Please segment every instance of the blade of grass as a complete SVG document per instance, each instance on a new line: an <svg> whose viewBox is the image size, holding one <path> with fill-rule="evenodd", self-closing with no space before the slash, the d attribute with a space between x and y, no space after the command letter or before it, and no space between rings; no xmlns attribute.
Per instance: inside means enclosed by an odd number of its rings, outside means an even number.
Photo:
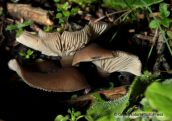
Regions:
<svg viewBox="0 0 172 121"><path fill-rule="evenodd" d="M172 51L168 43L164 33L163 33L162 29L159 24L152 11L148 6L143 0L139 0L144 3L146 7L149 11L153 17L157 24L159 29L160 29L160 30L165 41L170 52L170 53L172 57Z"/></svg>
<svg viewBox="0 0 172 121"><path fill-rule="evenodd" d="M125 21L126 16L128 16L128 14L132 11L128 11L125 13L116 20L115 22L119 19L124 16L124 17L121 22L117 30L114 34L109 42L109 43L112 42L112 41L117 34L121 27L122 27L123 23L124 19Z"/></svg>
<svg viewBox="0 0 172 121"><path fill-rule="evenodd" d="M157 26L156 31L153 39L154 41L154 43L153 43L151 48L147 57L147 59L144 66L143 71L143 72L147 70L146 66L147 64L153 49L154 45L155 44L158 37L158 28Z"/></svg>

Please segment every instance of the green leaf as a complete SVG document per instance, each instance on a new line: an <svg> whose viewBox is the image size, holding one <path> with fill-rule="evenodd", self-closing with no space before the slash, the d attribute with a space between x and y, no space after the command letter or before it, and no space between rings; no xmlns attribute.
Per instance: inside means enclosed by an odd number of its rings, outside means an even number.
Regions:
<svg viewBox="0 0 172 121"><path fill-rule="evenodd" d="M59 22L60 24L64 23L64 20L61 18L59 18Z"/></svg>
<svg viewBox="0 0 172 121"><path fill-rule="evenodd" d="M19 35L24 31L19 30L16 34L17 36L21 36Z"/></svg>
<svg viewBox="0 0 172 121"><path fill-rule="evenodd" d="M78 8L72 8L71 13L70 12L71 16L72 16L76 15L80 9Z"/></svg>
<svg viewBox="0 0 172 121"><path fill-rule="evenodd" d="M125 3L124 0L107 0L109 1L105 0L103 0L107 2L105 3L108 4L111 6L112 4L112 6L116 5L120 5L124 7L125 6L126 8L127 5L126 4L127 2L130 7L135 7L139 6L142 7L146 5L139 0L125 0ZM162 0L144 0L144 1L148 6L154 4L164 1Z"/></svg>
<svg viewBox="0 0 172 121"><path fill-rule="evenodd" d="M86 114L85 116L85 120L86 119L89 121L94 121L92 117L90 115Z"/></svg>
<svg viewBox="0 0 172 121"><path fill-rule="evenodd" d="M18 29L16 25L8 25L6 28L6 30L13 30Z"/></svg>
<svg viewBox="0 0 172 121"><path fill-rule="evenodd" d="M60 2L60 0L54 0L55 3Z"/></svg>
<svg viewBox="0 0 172 121"><path fill-rule="evenodd" d="M65 117L61 115L58 115L55 119L54 121L67 121L69 119L69 115L66 115Z"/></svg>
<svg viewBox="0 0 172 121"><path fill-rule="evenodd" d="M34 52L29 49L27 52L27 55L32 55L33 53Z"/></svg>
<svg viewBox="0 0 172 121"><path fill-rule="evenodd" d="M22 23L19 23L17 24L17 28L22 28L30 25L33 24L33 21L26 21Z"/></svg>
<svg viewBox="0 0 172 121"><path fill-rule="evenodd" d="M154 28L158 27L158 26L155 20L152 20L149 25L150 28ZM161 20L157 20L160 25L161 25Z"/></svg>
<svg viewBox="0 0 172 121"><path fill-rule="evenodd" d="M167 29L167 34L171 39L172 35L172 31L168 30Z"/></svg>
<svg viewBox="0 0 172 121"><path fill-rule="evenodd" d="M57 11L62 11L63 10L63 6L59 4L57 4Z"/></svg>
<svg viewBox="0 0 172 121"><path fill-rule="evenodd" d="M152 75L153 74L151 74L147 71L145 71L144 75L138 76L136 77L131 87L132 91L131 92L131 97L132 95L131 100L138 96L139 95L144 93L148 85L150 85L153 81L157 80L156 79L160 74L161 73L156 73Z"/></svg>
<svg viewBox="0 0 172 121"><path fill-rule="evenodd" d="M158 110L158 112L163 114L163 119L165 119L172 120L172 111L171 113L172 105L172 85L165 85L158 82L155 82L149 86L146 91L145 94L148 99L149 103L154 109Z"/></svg>
<svg viewBox="0 0 172 121"><path fill-rule="evenodd" d="M20 52L18 53L22 56L26 56L26 53L22 52Z"/></svg>
<svg viewBox="0 0 172 121"><path fill-rule="evenodd" d="M30 58L30 55L28 55L24 56L28 59Z"/></svg>
<svg viewBox="0 0 172 121"><path fill-rule="evenodd" d="M162 21L162 25L166 27L170 27L169 26L171 22L169 18L164 18Z"/></svg>
<svg viewBox="0 0 172 121"><path fill-rule="evenodd" d="M74 113L76 117L77 116L81 115L81 113L82 112L78 111Z"/></svg>
<svg viewBox="0 0 172 121"><path fill-rule="evenodd" d="M169 16L170 14L169 10L168 12L167 9L167 5L165 3L161 3L159 7L160 12L159 17L165 18Z"/></svg>
<svg viewBox="0 0 172 121"><path fill-rule="evenodd" d="M104 102L102 103L103 102L93 103L91 107L89 107L91 108L87 110L87 115L90 115L94 121L115 121L115 119L114 114L118 114L122 113L122 112L126 106L126 102L127 103L129 98L129 94L126 95L121 98L122 99L117 100Z"/></svg>
<svg viewBox="0 0 172 121"><path fill-rule="evenodd" d="M163 84L172 85L172 79L166 79L166 80L161 83Z"/></svg>
<svg viewBox="0 0 172 121"><path fill-rule="evenodd" d="M4 14L3 13L3 10L0 10L0 15Z"/></svg>
<svg viewBox="0 0 172 121"><path fill-rule="evenodd" d="M67 9L68 5L68 2L67 2L62 5L63 9L63 10Z"/></svg>
<svg viewBox="0 0 172 121"><path fill-rule="evenodd" d="M151 108L147 99L148 98L144 98L140 101L140 105L141 103L144 107L144 111L147 113L151 113L152 112L152 108Z"/></svg>
<svg viewBox="0 0 172 121"><path fill-rule="evenodd" d="M101 97L96 93L93 94L94 99L95 99L99 102L105 102L105 100L101 99Z"/></svg>
<svg viewBox="0 0 172 121"><path fill-rule="evenodd" d="M101 87L100 90L102 91L103 90L110 89L114 88L114 83L112 82L108 82L108 85L105 85L105 87Z"/></svg>
<svg viewBox="0 0 172 121"><path fill-rule="evenodd" d="M31 20L23 22L23 27L29 26L29 25L33 24L33 21L29 21ZM18 26L18 28L19 28L19 27Z"/></svg>
<svg viewBox="0 0 172 121"><path fill-rule="evenodd" d="M77 94L73 95L72 94L71 99L78 97L77 96Z"/></svg>
<svg viewBox="0 0 172 121"><path fill-rule="evenodd" d="M56 16L56 18L58 18L62 17L62 13L57 13Z"/></svg>
<svg viewBox="0 0 172 121"><path fill-rule="evenodd" d="M70 16L70 12L68 11L63 11L61 12L65 15L63 16L69 17Z"/></svg>

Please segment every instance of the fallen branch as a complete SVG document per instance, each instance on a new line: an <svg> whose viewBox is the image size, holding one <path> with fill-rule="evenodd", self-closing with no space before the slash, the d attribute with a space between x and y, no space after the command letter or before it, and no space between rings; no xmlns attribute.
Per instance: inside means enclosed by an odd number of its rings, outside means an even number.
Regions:
<svg viewBox="0 0 172 121"><path fill-rule="evenodd" d="M20 19L24 18L26 20L31 20L37 23L45 25L54 25L54 22L53 22L55 18L53 12L41 9L42 8L36 8L29 6L31 5L21 4L14 4L8 3L7 6L7 8L11 16L13 16L15 18Z"/></svg>

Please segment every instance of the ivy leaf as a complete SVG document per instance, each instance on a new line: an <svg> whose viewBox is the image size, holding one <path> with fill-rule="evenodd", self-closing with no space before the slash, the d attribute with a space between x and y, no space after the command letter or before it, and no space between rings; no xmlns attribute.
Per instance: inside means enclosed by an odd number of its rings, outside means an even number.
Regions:
<svg viewBox="0 0 172 121"><path fill-rule="evenodd" d="M162 25L166 27L170 27L169 26L171 22L169 18L164 18L162 21Z"/></svg>
<svg viewBox="0 0 172 121"><path fill-rule="evenodd" d="M155 20L152 20L149 25L150 28L154 28L158 27L158 26ZM157 20L160 25L161 25L161 20Z"/></svg>
<svg viewBox="0 0 172 121"><path fill-rule="evenodd" d="M33 53L34 52L29 49L27 52L28 55L32 55Z"/></svg>
<svg viewBox="0 0 172 121"><path fill-rule="evenodd" d="M22 56L26 56L26 53L22 52L20 52L18 53Z"/></svg>
<svg viewBox="0 0 172 121"><path fill-rule="evenodd" d="M170 12L168 11L167 10L167 5L165 3L161 3L159 7L160 12L159 17L165 18L169 16Z"/></svg>
<svg viewBox="0 0 172 121"><path fill-rule="evenodd" d="M62 7L63 7L64 10L67 9L68 5L68 2L64 3Z"/></svg>
<svg viewBox="0 0 172 121"><path fill-rule="evenodd" d="M73 16L77 14L77 12L81 9L78 8L72 8L71 13L70 12L71 16Z"/></svg>
<svg viewBox="0 0 172 121"><path fill-rule="evenodd" d="M58 18L62 17L62 13L57 13L56 16L56 18Z"/></svg>
<svg viewBox="0 0 172 121"><path fill-rule="evenodd" d="M146 91L145 94L148 99L150 106L154 109L158 110L158 112L163 114L163 117L160 117L163 118L164 121L166 119L171 120L172 120L171 110L172 108L172 85L170 85L162 84L158 82L155 82L149 86Z"/></svg>
<svg viewBox="0 0 172 121"><path fill-rule="evenodd" d="M61 12L65 15L63 16L69 17L70 16L70 12L68 11L63 11Z"/></svg>
<svg viewBox="0 0 172 121"><path fill-rule="evenodd" d="M6 28L6 30L13 30L18 29L16 25L8 25Z"/></svg>

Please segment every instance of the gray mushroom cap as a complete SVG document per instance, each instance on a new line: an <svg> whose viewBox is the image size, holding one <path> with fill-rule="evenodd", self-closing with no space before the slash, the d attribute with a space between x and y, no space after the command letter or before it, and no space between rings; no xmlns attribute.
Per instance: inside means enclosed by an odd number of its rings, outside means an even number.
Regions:
<svg viewBox="0 0 172 121"><path fill-rule="evenodd" d="M45 73L31 72L25 71L24 68L21 67L15 59L13 59L8 62L8 64L9 68L17 72L18 75L22 78L25 83L34 88L41 89L46 91L61 92L70 92L80 90L89 87L89 86L83 74L76 69L75 68L71 68L61 69L60 71L52 73L44 74Z"/></svg>

